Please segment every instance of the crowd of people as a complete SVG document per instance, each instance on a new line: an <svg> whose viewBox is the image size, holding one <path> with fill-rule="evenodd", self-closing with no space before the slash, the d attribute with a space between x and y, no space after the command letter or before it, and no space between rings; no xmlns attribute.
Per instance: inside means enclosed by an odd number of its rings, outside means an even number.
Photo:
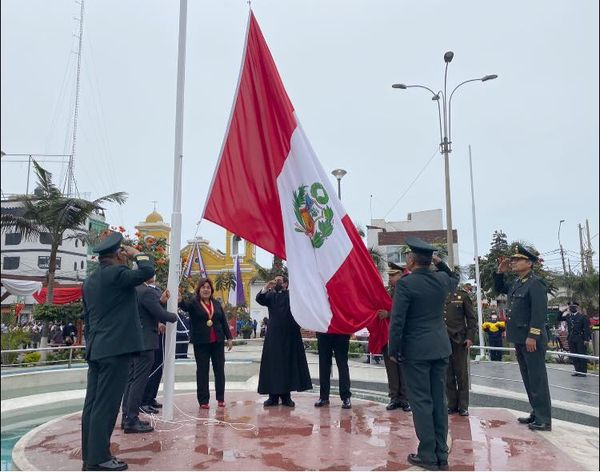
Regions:
<svg viewBox="0 0 600 472"><path fill-rule="evenodd" d="M82 453L84 470L126 470L127 464L110 454L110 439L120 408L122 412L121 426L125 433L150 433L154 427L139 418L139 413L157 413L161 407L156 398L160 381L163 349L161 336L167 323L179 323L178 333L183 333L192 345L196 364L197 401L201 409L210 409L209 371L212 363L217 409L226 408L225 350L233 348L233 336L221 303L214 296L214 286L209 278L202 279L189 297L178 296L179 315L165 310L170 293L154 286L154 268L152 260L132 247L123 246L121 233L112 233L95 249L99 256L99 268L85 280L83 291L88 381L82 421ZM434 253L436 248L416 238L407 238L408 252L405 265L389 263L389 289L393 302L391 310L376 313L380 319L389 319L390 328L387 342L381 353L387 372L390 401L386 410L411 411L419 446L407 459L411 464L434 470L448 470L448 415L469 416L468 353L476 338L477 320L468 289L458 288L458 276ZM517 420L535 431L551 431L551 403L544 359L548 341L544 327L548 300L543 283L531 270L538 256L520 246L517 253L499 263L495 281L497 292L507 294L506 321L500 321L494 311L483 326L491 345L502 346L503 335L515 345L518 363L532 409L531 414ZM269 316L262 321L260 335L264 337L257 393L267 396L263 407L296 407L291 393L313 389L300 327L291 313L288 278L281 275L266 284L256 297L257 303L267 307ZM319 396L314 408L330 408L331 370L334 357L338 368L340 405L342 409L352 409L351 383L348 356L351 334L324 333L316 333L319 357ZM580 348L590 336L576 303L572 303L564 319L569 327L570 344ZM514 284L507 283L504 274L510 270L518 276ZM576 365L577 374L586 374L582 361ZM127 267L131 259L137 263L137 269ZM251 326L256 337L258 322Z"/></svg>

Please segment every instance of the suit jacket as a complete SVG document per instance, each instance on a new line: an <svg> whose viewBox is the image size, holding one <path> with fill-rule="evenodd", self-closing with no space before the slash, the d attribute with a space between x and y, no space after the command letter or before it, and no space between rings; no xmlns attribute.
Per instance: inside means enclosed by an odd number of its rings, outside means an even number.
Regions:
<svg viewBox="0 0 600 472"><path fill-rule="evenodd" d="M507 285L503 273L496 273L495 278L495 288L498 293L506 293L508 298L507 323L506 333L508 341L517 344L525 344L526 338L530 337L539 340L543 345L546 338L545 327L547 312L547 292L545 283L532 272L522 279L516 279L511 286Z"/></svg>
<svg viewBox="0 0 600 472"><path fill-rule="evenodd" d="M135 287L154 276L154 264L148 255L138 254L135 258L138 268L133 270L124 265L114 265L103 263L85 280L82 290L83 294L84 316L86 344L86 360L95 360L145 350L144 346L136 292Z"/></svg>
<svg viewBox="0 0 600 472"><path fill-rule="evenodd" d="M446 301L444 312L444 318L446 323L449 339L455 343L462 344L468 339L474 342L478 324L477 316L474 310L473 304L467 292L463 290L458 290L449 295Z"/></svg>
<svg viewBox="0 0 600 472"><path fill-rule="evenodd" d="M190 300L183 300L179 303L179 307L188 312L190 316L191 327L190 332L190 342L193 344L202 344L210 342L210 332L211 328L206 325L208 318L208 313L195 298ZM227 339L232 339L228 323L225 314L221 305L217 300L213 300L214 312L212 320L218 343Z"/></svg>
<svg viewBox="0 0 600 472"><path fill-rule="evenodd" d="M443 314L444 306L447 295L456 288L458 281L458 275L453 273L444 262L437 265L438 271L433 271L428 268L419 268L398 281L395 288L391 316L388 352L393 356L410 360L433 360L447 357L452 353Z"/></svg>
<svg viewBox="0 0 600 472"><path fill-rule="evenodd" d="M177 317L174 313L169 312L161 305L160 300L161 293L157 288L142 284L136 288L137 293L138 305L144 343L144 350L153 350L159 348L158 322L177 322Z"/></svg>

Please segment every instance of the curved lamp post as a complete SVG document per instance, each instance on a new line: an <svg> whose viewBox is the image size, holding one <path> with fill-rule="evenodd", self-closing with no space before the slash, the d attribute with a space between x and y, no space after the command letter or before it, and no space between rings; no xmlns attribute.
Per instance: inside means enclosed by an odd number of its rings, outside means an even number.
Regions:
<svg viewBox="0 0 600 472"><path fill-rule="evenodd" d="M495 74L467 80L460 83L453 89L449 96L447 92L447 80L449 63L453 60L454 54L451 50L444 54L445 69L444 72L444 86L443 91L435 92L430 88L419 84L406 85L401 83L392 85L393 88L405 90L411 88L420 88L429 91L432 95L432 100L436 102L438 111L440 142L440 153L444 156L445 166L445 187L446 209L447 240L448 258L448 263L450 267L454 267L454 244L451 207L451 197L449 171L449 153L452 151L451 146L452 142L451 135L451 108L453 95L460 87L468 83L475 82L485 82L498 78Z"/></svg>
<svg viewBox="0 0 600 472"><path fill-rule="evenodd" d="M343 169L336 169L331 172L333 176L337 179L338 185L338 197L341 202L341 180L347 173L347 171Z"/></svg>

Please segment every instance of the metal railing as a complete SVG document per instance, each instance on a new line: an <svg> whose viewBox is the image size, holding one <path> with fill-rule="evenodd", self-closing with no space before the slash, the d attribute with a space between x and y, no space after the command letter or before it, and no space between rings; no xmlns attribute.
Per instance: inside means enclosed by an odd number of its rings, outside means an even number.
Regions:
<svg viewBox="0 0 600 472"><path fill-rule="evenodd" d="M4 359L4 354L23 354L31 352L51 352L69 350L68 358L64 360L48 361L42 361L41 359L37 361L26 363L29 364L57 364L67 361L67 368L71 368L73 361L73 351L77 349L81 349L85 350L85 345L72 345L70 346L58 346L43 348L31 348L21 349L1 350L0 353ZM24 363L11 363L7 364L3 363L1 367L11 367L24 366Z"/></svg>

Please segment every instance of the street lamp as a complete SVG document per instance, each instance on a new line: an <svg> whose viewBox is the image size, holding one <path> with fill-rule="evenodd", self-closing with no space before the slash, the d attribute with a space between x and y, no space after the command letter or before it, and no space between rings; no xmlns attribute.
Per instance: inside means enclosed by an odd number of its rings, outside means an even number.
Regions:
<svg viewBox="0 0 600 472"><path fill-rule="evenodd" d="M338 197L341 202L341 180L347 173L347 171L343 169L336 169L331 172L333 176L337 179L338 185Z"/></svg>
<svg viewBox="0 0 600 472"><path fill-rule="evenodd" d="M561 257L563 270L563 274L567 275L566 274L566 267L564 253L563 247L560 238L561 224L566 221L562 218L559 223L558 234L558 239Z"/></svg>
<svg viewBox="0 0 600 472"><path fill-rule="evenodd" d="M451 199L449 168L449 153L452 151L451 146L452 142L451 137L451 108L453 95L460 87L468 83L478 81L485 82L498 78L495 74L467 80L460 83L453 89L449 96L447 92L447 80L449 63L453 60L454 54L451 50L444 54L445 69L444 74L444 87L443 91L435 92L430 88L419 84L408 85L401 83L392 85L392 88L404 90L411 88L420 88L429 91L432 95L432 100L436 102L438 113L440 140L440 153L444 156L445 166L445 187L446 209L448 260L450 267L454 267L454 242L452 226Z"/></svg>

